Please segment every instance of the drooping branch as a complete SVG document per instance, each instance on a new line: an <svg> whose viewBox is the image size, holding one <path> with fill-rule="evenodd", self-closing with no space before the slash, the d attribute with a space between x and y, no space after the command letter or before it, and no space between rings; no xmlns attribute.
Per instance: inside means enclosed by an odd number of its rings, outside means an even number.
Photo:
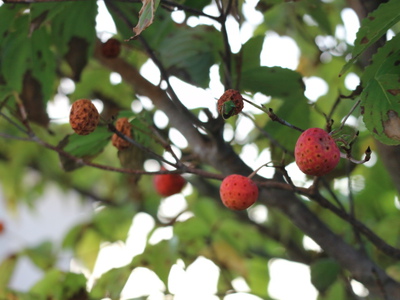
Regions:
<svg viewBox="0 0 400 300"><path fill-rule="evenodd" d="M366 286L372 294L382 295L382 284L389 300L399 299L396 295L400 295L400 285L391 278L378 266L366 256L345 242L342 238L335 234L313 213L299 200L293 191L269 188L262 188L260 192L260 201L265 204L271 209L276 209L285 215L301 230L319 244L324 251L339 262L341 266L351 272L352 276ZM225 175L235 173L247 175L252 171L240 158L235 152L232 147L221 138L215 137L207 138L196 129L186 115L177 113L174 104L165 92L142 77L137 69L125 62L122 58L108 59L102 56L97 46L94 57L106 67L120 74L124 81L132 85L137 94L146 96L152 100L154 105L168 116L171 126L177 128L187 139L193 153L198 156L201 161L210 165ZM260 180L269 181L264 178L257 178Z"/></svg>

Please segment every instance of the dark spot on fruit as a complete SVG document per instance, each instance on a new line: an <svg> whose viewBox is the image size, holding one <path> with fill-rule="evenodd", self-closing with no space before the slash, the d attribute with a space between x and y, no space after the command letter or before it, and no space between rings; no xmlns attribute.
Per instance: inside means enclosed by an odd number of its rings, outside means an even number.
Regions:
<svg viewBox="0 0 400 300"><path fill-rule="evenodd" d="M329 150L331 148L328 146L327 145L326 150Z"/></svg>

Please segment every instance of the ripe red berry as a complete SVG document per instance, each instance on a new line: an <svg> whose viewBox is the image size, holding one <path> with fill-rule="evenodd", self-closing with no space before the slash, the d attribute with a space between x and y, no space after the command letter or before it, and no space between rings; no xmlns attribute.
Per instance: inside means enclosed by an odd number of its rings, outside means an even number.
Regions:
<svg viewBox="0 0 400 300"><path fill-rule="evenodd" d="M322 176L333 170L339 162L340 158L340 151L333 138L325 131L319 128L310 128L303 132L298 139L295 148L295 159L296 163L302 172L308 175L317 176Z"/></svg>
<svg viewBox="0 0 400 300"><path fill-rule="evenodd" d="M244 105L243 102L243 98L241 94L237 90L229 89L224 92L224 93L219 99L217 103L217 107L218 111L224 119L227 119L232 116L239 114L242 110Z"/></svg>
<svg viewBox="0 0 400 300"><path fill-rule="evenodd" d="M103 56L107 58L113 58L118 57L121 51L121 42L118 40L114 38L111 38L109 39L101 45L101 51Z"/></svg>
<svg viewBox="0 0 400 300"><path fill-rule="evenodd" d="M5 226L3 222L1 220L0 222L0 234L2 234L4 232L5 228Z"/></svg>
<svg viewBox="0 0 400 300"><path fill-rule="evenodd" d="M82 99L75 101L72 105L70 112L70 124L72 128L77 134L82 135L86 135L94 131L99 123L100 117L99 113L94 105L90 100L86 99Z"/></svg>
<svg viewBox="0 0 400 300"><path fill-rule="evenodd" d="M154 176L153 181L154 186L158 194L162 196L167 197L177 193L181 192L186 183L186 181L181 175L177 174L158 174ZM161 170L166 170L165 168L161 168Z"/></svg>
<svg viewBox="0 0 400 300"><path fill-rule="evenodd" d="M220 188L220 196L222 201L225 206L233 210L242 210L246 209L256 202L259 193L258 186L249 178L241 175L233 174L226 177L222 182Z"/></svg>

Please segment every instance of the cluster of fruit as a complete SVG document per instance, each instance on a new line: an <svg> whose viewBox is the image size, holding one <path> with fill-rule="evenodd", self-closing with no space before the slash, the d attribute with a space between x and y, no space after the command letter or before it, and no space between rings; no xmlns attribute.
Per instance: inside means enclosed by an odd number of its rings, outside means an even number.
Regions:
<svg viewBox="0 0 400 300"><path fill-rule="evenodd" d="M337 165L340 159L340 151L334 139L325 130L318 128L310 128L303 132L298 139L295 148L295 162L303 173L313 176L322 176L332 171ZM257 184L250 178L237 174L233 174L226 177L222 182L220 186L220 196L223 204L227 207L234 210L243 210L248 208L256 202L259 192ZM86 99L80 99L73 103L70 113L70 123L73 130L80 135L87 135L95 130L100 120L100 116L96 108L90 100ZM153 181L156 191L162 196L166 197L180 192L187 181L181 175L169 173L156 175ZM243 98L238 91L230 89L223 94L218 101L217 106L218 111L223 118L226 119L240 113L243 108ZM127 118L119 118L116 123L116 129L126 136L132 138L132 128ZM115 133L112 137L112 144L119 150L125 149L129 147L130 143Z"/></svg>
<svg viewBox="0 0 400 300"><path fill-rule="evenodd" d="M295 146L295 161L300 170L307 175L316 176L322 176L332 171L338 165L340 158L340 151L335 141L328 132L320 128L309 128L302 133L298 139ZM256 202L258 195L258 187L250 178L235 174L224 178L220 187L220 196L223 204L229 208L236 210L241 210L246 209ZM229 89L218 100L217 106L219 114L225 119L238 114L243 110L243 98L238 91Z"/></svg>

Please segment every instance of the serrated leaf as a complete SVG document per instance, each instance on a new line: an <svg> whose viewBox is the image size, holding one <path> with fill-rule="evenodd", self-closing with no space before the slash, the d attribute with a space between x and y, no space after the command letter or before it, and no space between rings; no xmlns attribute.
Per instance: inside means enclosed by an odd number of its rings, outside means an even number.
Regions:
<svg viewBox="0 0 400 300"><path fill-rule="evenodd" d="M132 39L136 38L139 35L147 28L153 23L155 13L160 2L160 0L142 0L142 7L140 11L139 12L139 21L137 25L133 28L133 30L135 34L130 38Z"/></svg>
<svg viewBox="0 0 400 300"><path fill-rule="evenodd" d="M398 22L400 21L400 1L396 0L392 0L386 3L383 3L375 10L369 14L366 18L362 20L360 28L357 34L352 53L352 58L345 64L340 73L342 76L358 58L361 54L373 44L378 41L381 37L385 35L388 30Z"/></svg>
<svg viewBox="0 0 400 300"><path fill-rule="evenodd" d="M398 116L400 112L400 90L398 84L398 80L400 80L400 45L399 47L400 36L396 36L382 47L378 51L372 58L370 65L366 68L364 73L361 78L363 89L361 96L361 104L364 123L370 132L379 140L383 143L393 145L400 144L400 130L398 130L399 121Z"/></svg>
<svg viewBox="0 0 400 300"><path fill-rule="evenodd" d="M386 74L378 77L370 82L364 89L361 95L362 101L362 109L364 122L369 131L380 141L385 144L392 145L400 144L400 120L399 116L400 110L400 90L398 84L400 78L400 74Z"/></svg>
<svg viewBox="0 0 400 300"><path fill-rule="evenodd" d="M249 91L254 93L259 92L265 95L285 99L292 98L304 99L305 86L300 74L289 69L278 67L269 67L262 66L243 70L241 75L240 90L245 91Z"/></svg>
<svg viewBox="0 0 400 300"><path fill-rule="evenodd" d="M318 291L323 292L327 290L336 280L338 276L340 271L340 267L338 263L332 259L328 258L324 258L317 261L310 266L311 276L311 281L312 283Z"/></svg>
<svg viewBox="0 0 400 300"><path fill-rule="evenodd" d="M112 269L103 274L99 279L97 279L90 293L90 297L94 299L101 299L107 297L113 299L119 299L121 292L125 285L129 277L132 272L132 266L124 266L126 267Z"/></svg>
<svg viewBox="0 0 400 300"><path fill-rule="evenodd" d="M379 48L377 52L372 57L369 65L365 69L361 76L361 82L364 87L372 80L378 75L383 74L390 72L395 66L399 64L399 60L400 42L400 35L395 35L391 40L386 42L383 46Z"/></svg>

